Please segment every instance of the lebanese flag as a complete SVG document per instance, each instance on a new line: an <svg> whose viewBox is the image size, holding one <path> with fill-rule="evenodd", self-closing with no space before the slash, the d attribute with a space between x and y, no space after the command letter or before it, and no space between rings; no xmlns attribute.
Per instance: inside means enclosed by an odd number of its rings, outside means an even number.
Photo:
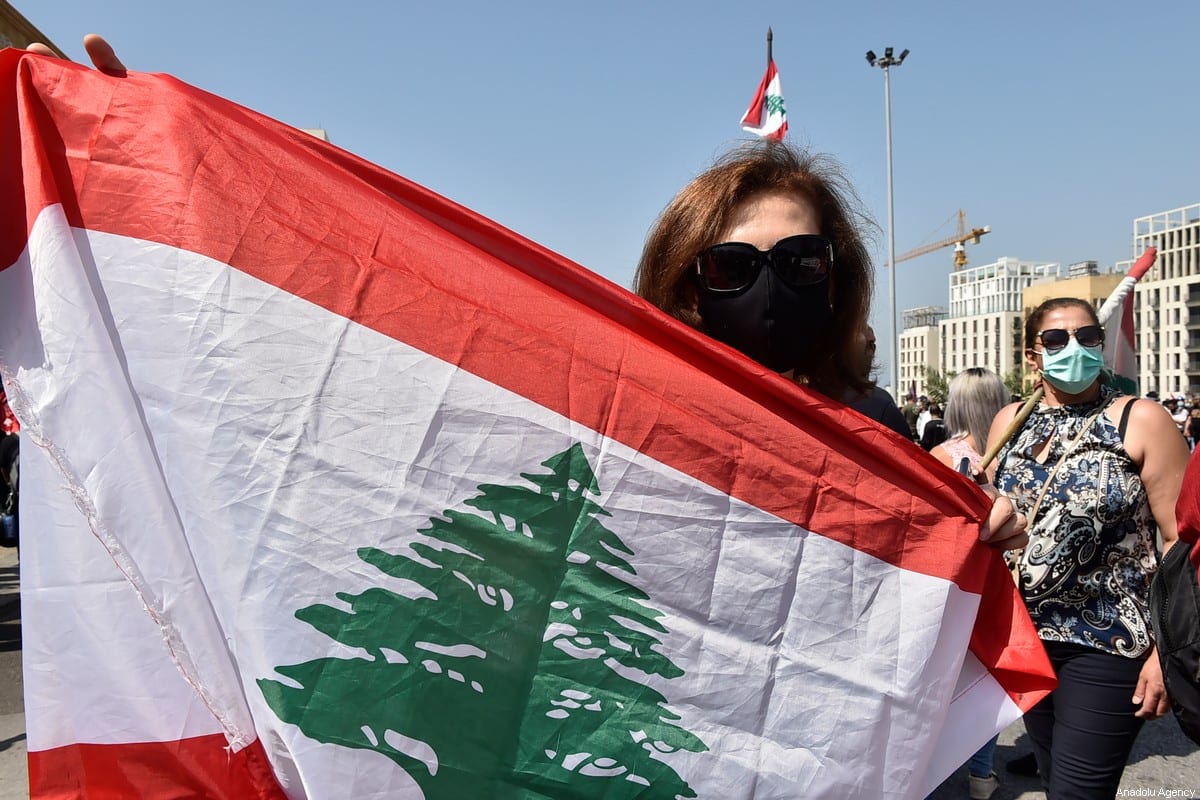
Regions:
<svg viewBox="0 0 1200 800"><path fill-rule="evenodd" d="M254 798L581 796L920 798L1049 690L1053 675L1001 558L976 540L988 502L977 487L886 429L741 357L581 267L426 190L301 132L161 75L112 75L11 50L1 52L0 368L23 429L22 586L27 734L32 798L100 796Z"/></svg>
<svg viewBox="0 0 1200 800"><path fill-rule="evenodd" d="M1157 252L1156 248L1148 247L1098 310L1098 317L1105 330L1104 358L1118 386L1124 393L1136 395L1138 370L1136 355L1136 343L1134 321L1135 284L1154 264Z"/></svg>
<svg viewBox="0 0 1200 800"><path fill-rule="evenodd" d="M1175 510L1178 529L1178 537L1190 550L1189 559L1197 571L1197 579L1200 583L1200 546L1196 546L1200 539L1200 448L1194 448L1184 475Z"/></svg>
<svg viewBox="0 0 1200 800"><path fill-rule="evenodd" d="M742 129L758 136L776 140L783 140L788 130L786 114L780 79L774 61L771 60L751 102L741 121Z"/></svg>

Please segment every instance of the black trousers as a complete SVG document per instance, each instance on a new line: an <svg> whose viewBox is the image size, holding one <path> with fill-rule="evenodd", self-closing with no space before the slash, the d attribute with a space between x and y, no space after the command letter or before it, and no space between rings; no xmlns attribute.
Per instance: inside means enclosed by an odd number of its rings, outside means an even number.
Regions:
<svg viewBox="0 0 1200 800"><path fill-rule="evenodd" d="M1058 679L1058 688L1025 715L1025 727L1033 743L1040 774L1048 800L1104 800L1115 797L1126 762L1143 720L1134 716L1139 707L1131 702L1144 661L1115 655L1079 645L1044 642Z"/></svg>

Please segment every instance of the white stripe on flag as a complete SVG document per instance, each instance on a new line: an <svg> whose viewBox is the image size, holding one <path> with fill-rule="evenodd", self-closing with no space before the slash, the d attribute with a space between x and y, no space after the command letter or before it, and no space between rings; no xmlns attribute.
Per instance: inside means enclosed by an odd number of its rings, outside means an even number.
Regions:
<svg viewBox="0 0 1200 800"><path fill-rule="evenodd" d="M234 711L245 701L280 777L295 776L309 798L343 796L346 783L330 777L364 771L363 786L407 784L402 771L374 752L317 744L274 716L255 684L279 666L348 652L292 615L303 606L384 584L401 593L414 591L366 567L355 555L362 545L397 551L429 520L477 493L478 484L514 479L578 440L596 469L609 524L635 552L636 581L667 615L663 649L687 674L673 681L649 679L708 746L708 752L661 755L704 796L921 797L941 777L924 769L956 685L979 599L947 581L898 568L758 510L469 373L203 256L144 241L68 230L58 207L40 216L32 236L34 309L67 309L32 320L4 320L15 381L31 399L35 434L78 444L55 464L80 501L98 506L99 531L119 553L127 540L131 577L159 606L187 676ZM81 658L31 668L60 671L55 680L80 682L75 700L101 717L161 713L160 701L194 707L187 694L139 701L108 695L113 673L136 669L97 643L80 643ZM959 763L994 732L985 725L944 744L937 763ZM55 606L30 596L45 626L31 631L31 652L52 655ZM187 579L190 565L205 589L207 618L184 606L171 581ZM37 549L37 569L49 585L74 583L69 563ZM77 731L49 728L37 735L37 748L78 742ZM27 264L0 272L0 291L20 289ZM44 494L44 519L64 512L66 493ZM85 352L110 365L106 384L82 383L95 369ZM77 260L78 286L61 286L62 259ZM148 496L158 505L126 507L121 500ZM87 294L87 275L97 279L102 304ZM145 727L146 739L186 733ZM239 683L226 682L231 661ZM66 308L56 298L76 291ZM163 488L144 492L154 476Z"/></svg>

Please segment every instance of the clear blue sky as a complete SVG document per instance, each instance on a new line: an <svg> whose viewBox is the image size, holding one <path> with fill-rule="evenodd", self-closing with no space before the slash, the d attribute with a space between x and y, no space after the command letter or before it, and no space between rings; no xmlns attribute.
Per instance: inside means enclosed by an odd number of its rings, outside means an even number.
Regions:
<svg viewBox="0 0 1200 800"><path fill-rule="evenodd" d="M1200 202L1200 113L1195 52L1200 3L1143 5L1103 1L975 3L899 2L666 2L333 2L254 0L181 3L144 0L13 0L17 8L68 54L82 60L81 36L92 31L105 34L132 69L165 72L299 127L325 127L337 145L411 178L628 287L649 224L677 189L743 135L737 125L765 66L765 32L771 25L793 141L838 157L880 227L874 236L878 263L886 265L886 178L883 74L866 63L865 50L911 49L907 62L891 73L897 254L952 234L956 209L965 208L969 225L991 225L994 232L968 251L976 266L1006 256L1064 263L1093 259L1106 266L1131 257L1133 218ZM952 253L947 249L898 265L898 309L946 302ZM883 362L890 348L886 266L880 266L873 315Z"/></svg>

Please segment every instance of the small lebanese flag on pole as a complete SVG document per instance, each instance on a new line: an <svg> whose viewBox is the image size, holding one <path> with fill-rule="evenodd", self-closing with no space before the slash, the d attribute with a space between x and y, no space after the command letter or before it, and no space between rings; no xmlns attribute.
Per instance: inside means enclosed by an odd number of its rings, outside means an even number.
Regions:
<svg viewBox="0 0 1200 800"><path fill-rule="evenodd" d="M788 129L784 100L779 76L771 54L772 40L772 31L768 29L768 62L766 71L747 110L741 120L742 129L758 136L780 141L784 138Z"/></svg>
<svg viewBox="0 0 1200 800"><path fill-rule="evenodd" d="M1107 365L1112 371L1117 387L1128 394L1137 394L1137 367L1133 312L1135 283L1154 265L1157 249L1150 246L1136 262L1099 309L1098 317L1105 330L1104 356Z"/></svg>

